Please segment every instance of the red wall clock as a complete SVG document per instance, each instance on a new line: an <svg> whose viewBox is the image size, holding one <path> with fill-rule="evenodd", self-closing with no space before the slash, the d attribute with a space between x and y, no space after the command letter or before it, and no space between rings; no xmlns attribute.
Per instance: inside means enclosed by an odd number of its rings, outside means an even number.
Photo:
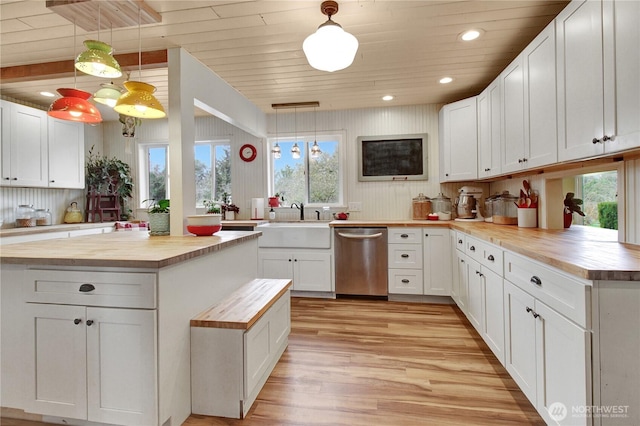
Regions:
<svg viewBox="0 0 640 426"><path fill-rule="evenodd" d="M244 144L240 149L239 153L242 160L246 162L250 162L256 159L257 153L256 147L250 144Z"/></svg>

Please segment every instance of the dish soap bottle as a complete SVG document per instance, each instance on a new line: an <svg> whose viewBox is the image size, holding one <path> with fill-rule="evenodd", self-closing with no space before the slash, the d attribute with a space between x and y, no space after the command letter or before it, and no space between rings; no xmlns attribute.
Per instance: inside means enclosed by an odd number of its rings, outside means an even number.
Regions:
<svg viewBox="0 0 640 426"><path fill-rule="evenodd" d="M271 220L275 220L276 216L276 214L272 207L269 212L269 219Z"/></svg>

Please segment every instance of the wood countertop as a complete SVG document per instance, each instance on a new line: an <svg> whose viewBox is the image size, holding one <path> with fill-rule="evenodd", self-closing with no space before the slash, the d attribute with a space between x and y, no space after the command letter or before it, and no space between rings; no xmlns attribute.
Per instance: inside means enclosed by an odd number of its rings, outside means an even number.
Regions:
<svg viewBox="0 0 640 426"><path fill-rule="evenodd" d="M27 235L41 233L47 233L63 231L70 231L91 229L100 228L107 228L115 226L115 222L103 222L101 223L84 223L64 224L60 224L45 226L26 227L16 228L10 228L0 229L0 237L7 237Z"/></svg>
<svg viewBox="0 0 640 426"><path fill-rule="evenodd" d="M416 220L363 221L348 220L330 222L331 227L404 227L448 227L489 242L579 277L591 280L640 281L640 246L617 242L617 232L605 229L583 226L573 226L567 229L551 230L536 228L526 228L482 222L438 221Z"/></svg>
<svg viewBox="0 0 640 426"><path fill-rule="evenodd" d="M263 233L259 231L220 231L214 235L206 237L197 237L193 235L175 236L151 236L146 232L119 232L62 239L39 241L2 246L0 250L0 263L5 264L52 265L67 266L131 267L136 268L160 268L178 263L257 238Z"/></svg>

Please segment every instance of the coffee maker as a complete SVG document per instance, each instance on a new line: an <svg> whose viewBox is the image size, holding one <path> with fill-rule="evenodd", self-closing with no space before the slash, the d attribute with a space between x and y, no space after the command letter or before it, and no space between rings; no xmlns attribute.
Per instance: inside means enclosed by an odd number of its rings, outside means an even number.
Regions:
<svg viewBox="0 0 640 426"><path fill-rule="evenodd" d="M464 186L458 190L458 196L455 203L457 217L456 220L469 221L484 221L480 210L482 195L482 189L477 187Z"/></svg>

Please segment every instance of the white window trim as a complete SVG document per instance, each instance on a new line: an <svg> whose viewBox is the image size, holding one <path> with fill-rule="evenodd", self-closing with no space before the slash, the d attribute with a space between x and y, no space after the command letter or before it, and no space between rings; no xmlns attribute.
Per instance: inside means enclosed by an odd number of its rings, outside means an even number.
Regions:
<svg viewBox="0 0 640 426"><path fill-rule="evenodd" d="M271 134L267 139L267 154L268 192L269 196L275 193L274 189L275 185L274 178L274 159L271 153L272 145L276 142L282 143L285 142L291 142L296 139L313 143L314 139L320 142L334 140L338 140L339 170L339 199L337 203L305 203L305 206L314 207L322 207L327 206L341 208L345 207L347 196L345 183L346 179L345 172L346 174L346 132L342 130L336 130L332 131L310 132L285 133L283 134L278 133L277 138L275 134ZM290 153L283 152L282 155L290 155Z"/></svg>
<svg viewBox="0 0 640 426"><path fill-rule="evenodd" d="M138 143L138 172L139 184L138 182L139 193L138 208L145 209L149 207L147 204L142 201L149 199L149 186L148 177L149 173L148 162L148 152L150 148L166 147L167 151L166 159L167 167L167 180L166 184L167 192L167 199L170 199L170 187L169 182L170 182L169 153L169 142L164 140L162 141Z"/></svg>
<svg viewBox="0 0 640 426"><path fill-rule="evenodd" d="M215 188L216 183L215 180L215 163L216 159L215 152L215 147L220 146L229 146L231 156L232 150L232 145L230 139L214 139L210 140L201 140L195 141L195 145L201 145L207 144L212 146L211 155L212 179L212 188L216 189ZM204 205L201 204L202 200L196 200L196 209L204 209ZM195 146L194 147L194 158L195 156ZM231 165L233 170L233 162ZM222 201L220 200L214 200L217 201Z"/></svg>

